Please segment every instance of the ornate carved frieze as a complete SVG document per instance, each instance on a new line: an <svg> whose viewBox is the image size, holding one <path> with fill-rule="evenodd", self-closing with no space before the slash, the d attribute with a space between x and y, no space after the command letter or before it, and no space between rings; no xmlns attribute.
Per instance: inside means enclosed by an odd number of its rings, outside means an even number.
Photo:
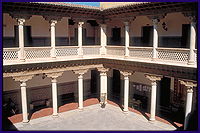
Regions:
<svg viewBox="0 0 200 133"><path fill-rule="evenodd" d="M162 77L164 77L160 75L146 74L145 73L145 77L151 81L154 82L161 80Z"/></svg>
<svg viewBox="0 0 200 133"><path fill-rule="evenodd" d="M151 21L152 19L152 22L156 24L167 15L165 14L162 14L158 15L149 15L147 16Z"/></svg>
<svg viewBox="0 0 200 133"><path fill-rule="evenodd" d="M14 19L23 19L27 20L31 18L32 16L32 14L27 14L23 12L16 12L14 13L12 12L8 14Z"/></svg>
<svg viewBox="0 0 200 133"><path fill-rule="evenodd" d="M48 21L51 22L52 21L56 21L54 20L58 21L61 21L62 17L63 16L57 16L47 15L43 15L43 18Z"/></svg>

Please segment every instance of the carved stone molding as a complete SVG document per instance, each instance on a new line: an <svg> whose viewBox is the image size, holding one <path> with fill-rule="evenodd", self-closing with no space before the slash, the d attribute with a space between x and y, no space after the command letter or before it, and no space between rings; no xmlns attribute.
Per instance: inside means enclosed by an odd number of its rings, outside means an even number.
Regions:
<svg viewBox="0 0 200 133"><path fill-rule="evenodd" d="M55 72L51 73L46 73L47 77L54 79L59 78L57 77L62 76L63 72Z"/></svg>
<svg viewBox="0 0 200 133"><path fill-rule="evenodd" d="M13 78L15 81L26 82L31 79L32 79L34 75L25 75L21 76L13 76Z"/></svg>
<svg viewBox="0 0 200 133"><path fill-rule="evenodd" d="M146 74L145 73L145 77L151 81L154 82L161 80L162 77L164 77L160 75Z"/></svg>
<svg viewBox="0 0 200 133"><path fill-rule="evenodd" d="M197 83L193 81L180 80L180 84L185 85L187 88L187 92L189 93L193 93L193 88L196 87L197 87Z"/></svg>
<svg viewBox="0 0 200 133"><path fill-rule="evenodd" d="M74 70L72 71L76 74L82 75L86 73L87 73L88 69L81 69L77 70Z"/></svg>

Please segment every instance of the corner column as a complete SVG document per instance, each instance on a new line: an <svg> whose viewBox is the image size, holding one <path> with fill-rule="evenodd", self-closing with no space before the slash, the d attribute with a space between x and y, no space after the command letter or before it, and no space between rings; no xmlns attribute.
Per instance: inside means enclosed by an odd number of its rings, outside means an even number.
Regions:
<svg viewBox="0 0 200 133"><path fill-rule="evenodd" d="M78 46L79 46L78 50L78 54L79 56L83 56L82 42L82 35L83 37L82 33L82 29L84 22L78 22Z"/></svg>
<svg viewBox="0 0 200 133"><path fill-rule="evenodd" d="M106 24L100 24L100 42L101 46L100 53L102 55L106 55L106 51L107 41L106 28Z"/></svg>
<svg viewBox="0 0 200 133"><path fill-rule="evenodd" d="M155 119L156 111L156 97L157 85L157 81L161 80L162 76L159 75L145 74L145 77L151 81L151 103L150 112L150 116L149 120L152 121L156 120Z"/></svg>
<svg viewBox="0 0 200 133"><path fill-rule="evenodd" d="M99 67L101 68L97 68L100 73L100 104L107 104L107 73L109 70L109 68Z"/></svg>
<svg viewBox="0 0 200 133"><path fill-rule="evenodd" d="M20 61L25 61L25 57L24 44L24 30L23 26L25 22L25 19L21 18L16 20L19 22L18 23L18 27L19 37L19 49L20 47L19 53L19 57Z"/></svg>
<svg viewBox="0 0 200 133"><path fill-rule="evenodd" d="M79 110L83 110L83 75L89 70L87 69L81 69L79 70L74 70L72 71L76 74L78 74L78 108Z"/></svg>
<svg viewBox="0 0 200 133"><path fill-rule="evenodd" d="M47 77L51 78L52 88L52 94L53 108L53 117L58 117L58 112L57 97L57 78L63 74L63 72L57 72L53 73L49 73L45 74L47 75Z"/></svg>
<svg viewBox="0 0 200 133"><path fill-rule="evenodd" d="M186 86L187 90L186 104L185 113L184 128L184 130L187 130L188 129L188 125L190 117L192 110L192 106L193 92L193 88L198 86L196 85L198 84L191 82L193 81L185 81L181 80L180 83Z"/></svg>
<svg viewBox="0 0 200 133"><path fill-rule="evenodd" d="M57 20L52 20L50 21L51 27L51 49L52 47L51 52L51 56L52 58L56 58L56 54L55 43L55 26L57 22Z"/></svg>
<svg viewBox="0 0 200 133"><path fill-rule="evenodd" d="M22 108L22 114L23 118L22 122L24 123L28 123L29 119L28 121L28 111L27 104L27 100L26 85L27 87L26 82L31 79L33 79L31 78L35 75L28 75L24 76L15 76L12 78L16 81L20 81L21 93Z"/></svg>
<svg viewBox="0 0 200 133"><path fill-rule="evenodd" d="M124 111L123 109L124 113L128 113L128 108L129 94L129 76L132 74L130 72L120 71L120 72L124 77Z"/></svg>

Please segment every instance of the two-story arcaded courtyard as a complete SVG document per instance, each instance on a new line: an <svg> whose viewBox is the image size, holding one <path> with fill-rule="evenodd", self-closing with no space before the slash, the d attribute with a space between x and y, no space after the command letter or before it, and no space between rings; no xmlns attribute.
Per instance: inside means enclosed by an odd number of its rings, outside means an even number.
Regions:
<svg viewBox="0 0 200 133"><path fill-rule="evenodd" d="M123 116L132 119L137 112L145 117L151 123L155 123L161 120L167 121L176 125L183 125L183 130L193 130L197 129L197 101L197 36L197 3L187 2L139 2L123 3L117 6L112 6L116 3L106 3L102 2L100 7L76 5L58 2L3 2L3 112L4 120L16 125L20 122L27 123L41 119L45 116L52 120L59 121L68 110L72 111L77 109L83 111L77 112L77 117L84 117L80 114L84 112L91 113L85 109L88 105L97 104L106 105L105 110L109 110L111 103L120 109ZM130 129L137 130L137 125L135 129L129 125ZM111 119L114 114L107 117ZM4 128L9 128L5 123ZM148 126L145 130L151 130ZM52 114L53 118L49 118ZM130 124L135 124L130 121ZM165 128L158 128L161 130Z"/></svg>

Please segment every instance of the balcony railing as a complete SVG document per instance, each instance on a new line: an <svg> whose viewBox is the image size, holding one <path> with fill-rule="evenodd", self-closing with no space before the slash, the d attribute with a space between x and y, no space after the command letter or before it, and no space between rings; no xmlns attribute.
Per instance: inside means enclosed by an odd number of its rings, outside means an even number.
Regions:
<svg viewBox="0 0 200 133"><path fill-rule="evenodd" d="M189 49L177 48L157 48L157 58L153 60L152 61L153 49L152 47L128 47L129 52L129 56L125 58L125 46L106 46L106 53L102 57L101 52L101 46L97 45L98 46L82 46L82 56L79 55L79 47L77 46L59 46L55 47L55 56L57 61L61 60L80 59L81 56L84 60L84 57L90 58L88 57L97 58L101 57L106 58L106 57L110 58L114 58L119 59L117 58L128 60L144 61L145 62L147 61L152 63L156 62L157 63L167 63L173 65L187 65L189 58L189 54L190 50ZM50 47L25 47L24 50L25 59L24 63L33 63L39 61L41 62L46 61L54 61L51 56L52 52L52 48ZM20 61L19 54L20 49L18 48L4 48L3 51L3 64L6 65L10 65L15 64L22 63L24 62ZM194 53L195 59L195 64L196 66L197 58L197 51L195 48Z"/></svg>

